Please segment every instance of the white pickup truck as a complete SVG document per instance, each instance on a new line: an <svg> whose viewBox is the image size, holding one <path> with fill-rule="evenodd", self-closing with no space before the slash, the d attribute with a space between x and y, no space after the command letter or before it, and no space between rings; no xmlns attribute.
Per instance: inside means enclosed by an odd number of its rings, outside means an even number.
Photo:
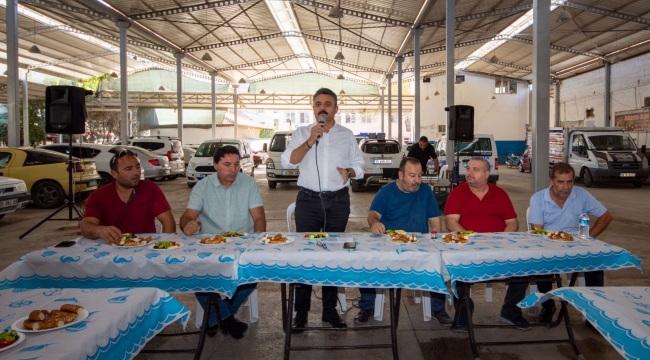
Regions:
<svg viewBox="0 0 650 360"><path fill-rule="evenodd" d="M27 192L27 188L25 183L23 180L2 176L0 176L0 220L8 213L14 212L15 210L25 208L31 196Z"/></svg>

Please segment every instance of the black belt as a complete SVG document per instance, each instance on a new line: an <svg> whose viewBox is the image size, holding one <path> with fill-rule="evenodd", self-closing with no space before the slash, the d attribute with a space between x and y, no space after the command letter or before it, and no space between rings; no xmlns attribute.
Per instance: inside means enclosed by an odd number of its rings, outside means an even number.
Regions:
<svg viewBox="0 0 650 360"><path fill-rule="evenodd" d="M343 195L348 194L349 191L348 186L336 191L331 191L315 192L303 187L301 187L301 192L311 197L317 197L325 199L338 197Z"/></svg>

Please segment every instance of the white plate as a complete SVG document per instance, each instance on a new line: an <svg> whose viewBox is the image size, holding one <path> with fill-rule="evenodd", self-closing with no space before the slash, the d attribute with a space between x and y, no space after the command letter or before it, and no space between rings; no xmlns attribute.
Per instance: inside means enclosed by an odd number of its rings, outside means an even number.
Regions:
<svg viewBox="0 0 650 360"><path fill-rule="evenodd" d="M414 244L418 243L420 239L417 238L417 234L415 234L416 236L416 240L415 242L405 243L397 242L393 242L392 238L390 235L386 234L385 236L388 242L395 244L405 245L410 244ZM413 233L407 233L403 235L406 236L410 238Z"/></svg>
<svg viewBox="0 0 650 360"><path fill-rule="evenodd" d="M260 239L260 243L264 244L265 245L284 245L289 244L294 242L296 240L292 237L287 237L288 241L284 243L280 244L274 244L266 243L262 240L265 238Z"/></svg>
<svg viewBox="0 0 650 360"><path fill-rule="evenodd" d="M178 243L178 247L177 248L167 249L158 249L153 247L156 245L155 243L150 245L149 249L157 251L164 251L175 250L181 248L186 245L183 243Z"/></svg>
<svg viewBox="0 0 650 360"><path fill-rule="evenodd" d="M146 246L151 245L151 244L154 240L150 241L152 242L143 243L145 244L131 246L117 245L113 243L111 243L112 246L122 248L133 248Z"/></svg>
<svg viewBox="0 0 650 360"><path fill-rule="evenodd" d="M12 344L3 348L0 348L0 352L11 349L12 348L18 345L24 341L26 336L24 333L20 332L17 331L18 339L17 341L16 341Z"/></svg>
<svg viewBox="0 0 650 360"><path fill-rule="evenodd" d="M84 309L81 314L77 314L77 318L75 321L65 324L60 327L50 329L36 330L28 330L23 327L23 322L29 318L29 315L19 319L11 325L12 329L19 332L30 333L36 333L57 330L73 325L77 323L86 319L89 315L88 311Z"/></svg>
<svg viewBox="0 0 650 360"><path fill-rule="evenodd" d="M227 237L222 234L221 235L227 238L239 238L243 237L248 236L248 233L244 232L242 233L245 235L237 236L231 236Z"/></svg>
<svg viewBox="0 0 650 360"><path fill-rule="evenodd" d="M201 239L200 239L198 240L197 240L196 244L205 246L209 246L211 245L213 246L224 245L224 243L217 244L212 244L200 243ZM226 241L225 243L229 243L233 242L235 238L229 238L227 237L225 241Z"/></svg>
<svg viewBox="0 0 650 360"><path fill-rule="evenodd" d="M318 240L331 237L326 233L307 233L302 236L303 239L312 240ZM324 234L324 237L322 238L311 238L307 236L311 234Z"/></svg>
<svg viewBox="0 0 650 360"><path fill-rule="evenodd" d="M435 242L448 245L472 245L476 243L473 241L468 240L468 242L466 243L448 243L443 241L443 237L446 235L452 234L450 233L439 233L437 237L437 239L432 239L433 242Z"/></svg>

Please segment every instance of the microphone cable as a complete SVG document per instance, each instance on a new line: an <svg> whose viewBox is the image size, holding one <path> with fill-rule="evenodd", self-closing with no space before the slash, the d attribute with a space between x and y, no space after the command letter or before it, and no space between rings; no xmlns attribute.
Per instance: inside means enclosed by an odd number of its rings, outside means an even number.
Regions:
<svg viewBox="0 0 650 360"><path fill-rule="evenodd" d="M327 220L327 216L326 211L323 200L321 183L319 170L317 152L319 142L317 139L315 146L315 157L317 174L318 178L319 190L319 196L321 204L323 211L324 221L323 225L322 232L325 232Z"/></svg>

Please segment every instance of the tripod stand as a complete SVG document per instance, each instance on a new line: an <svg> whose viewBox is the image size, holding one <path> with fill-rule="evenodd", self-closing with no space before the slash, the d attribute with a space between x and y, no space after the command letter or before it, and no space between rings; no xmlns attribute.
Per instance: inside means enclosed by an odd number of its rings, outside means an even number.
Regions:
<svg viewBox="0 0 650 360"><path fill-rule="evenodd" d="M74 203L73 185L73 179L74 163L72 159L72 136L70 133L69 138L69 143L68 176L68 195L65 202L56 210L51 214L42 220L37 224L18 237L21 239L37 228L45 222L49 220L54 221L67 221L82 220L82 215L81 213ZM52 219L54 216L66 207L68 208L68 219ZM73 218L73 210L75 211L78 217Z"/></svg>

